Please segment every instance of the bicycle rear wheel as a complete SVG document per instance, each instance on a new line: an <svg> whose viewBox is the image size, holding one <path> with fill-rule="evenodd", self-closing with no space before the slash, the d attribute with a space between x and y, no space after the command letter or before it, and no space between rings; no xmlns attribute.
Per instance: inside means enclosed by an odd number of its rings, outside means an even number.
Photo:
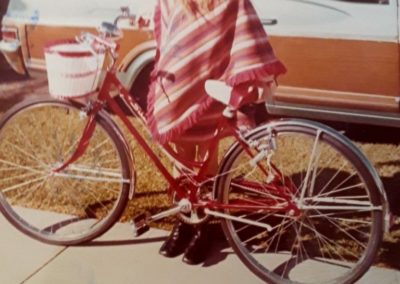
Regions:
<svg viewBox="0 0 400 284"><path fill-rule="evenodd" d="M82 134L87 120L83 112L77 107L69 103L51 100L24 103L17 106L4 115L0 124L0 207L2 212L13 225L24 233L42 242L61 245L73 245L89 241L105 232L120 218L128 199L131 176L129 161L120 134L107 116L97 115L95 131L85 152L79 159L60 172L51 171L64 162L73 153Z"/></svg>
<svg viewBox="0 0 400 284"><path fill-rule="evenodd" d="M380 179L361 152L344 136L321 124L300 120L284 120L267 124L253 131L246 138L247 148L238 142L234 144L223 159L216 184L216 194L221 203L232 206L230 210L225 208L223 213L236 216L234 220L222 219L223 229L232 247L247 267L267 283L353 283L366 272L372 263L382 238L383 230L383 205ZM251 205L258 208L250 211Z"/></svg>

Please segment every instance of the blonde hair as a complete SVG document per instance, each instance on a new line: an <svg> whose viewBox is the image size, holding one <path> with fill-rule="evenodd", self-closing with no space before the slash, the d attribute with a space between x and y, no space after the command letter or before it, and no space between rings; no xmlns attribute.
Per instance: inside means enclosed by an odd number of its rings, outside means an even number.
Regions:
<svg viewBox="0 0 400 284"><path fill-rule="evenodd" d="M185 9L193 14L203 14L212 11L217 5L222 0L176 0L179 2L185 7Z"/></svg>

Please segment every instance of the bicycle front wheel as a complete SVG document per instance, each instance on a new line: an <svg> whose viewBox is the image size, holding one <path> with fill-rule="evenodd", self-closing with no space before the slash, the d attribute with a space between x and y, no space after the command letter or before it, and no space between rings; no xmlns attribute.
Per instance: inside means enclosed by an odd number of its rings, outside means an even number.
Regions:
<svg viewBox="0 0 400 284"><path fill-rule="evenodd" d="M86 242L102 234L114 224L122 214L128 199L131 175L126 150L118 132L115 127L105 115L97 115L95 131L85 152L79 159L60 172L52 172L72 155L79 141L87 120L81 109L66 102L49 100L24 103L12 109L4 115L0 124L0 203L2 212L13 225L27 235L46 243L62 245L72 245Z"/></svg>
<svg viewBox="0 0 400 284"><path fill-rule="evenodd" d="M366 272L372 263L382 238L383 230L383 201L380 191L382 189L379 177L363 155L346 137L321 124L300 120L284 120L270 123L255 130L246 137L246 143L235 143L224 158L216 184L216 191L219 201L224 204L224 213L235 217L222 220L223 229L232 247L247 267L267 283L353 283Z"/></svg>

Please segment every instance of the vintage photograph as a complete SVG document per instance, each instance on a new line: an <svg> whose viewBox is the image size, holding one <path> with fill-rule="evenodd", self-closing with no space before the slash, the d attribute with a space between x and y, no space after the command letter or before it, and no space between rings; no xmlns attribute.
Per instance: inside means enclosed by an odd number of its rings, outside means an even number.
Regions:
<svg viewBox="0 0 400 284"><path fill-rule="evenodd" d="M47 0L0 0L0 252L0 282L10 284L80 283L85 284L181 283L372 284L400 284L400 1L395 0L71 0L62 2Z"/></svg>

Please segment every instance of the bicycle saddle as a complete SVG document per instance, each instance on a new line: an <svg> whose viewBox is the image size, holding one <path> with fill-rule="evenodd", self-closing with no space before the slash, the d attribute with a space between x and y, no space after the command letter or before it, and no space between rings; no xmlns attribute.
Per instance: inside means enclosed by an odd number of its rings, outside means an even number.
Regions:
<svg viewBox="0 0 400 284"><path fill-rule="evenodd" d="M226 85L223 81L215 80L207 80L205 83L205 90L208 95L214 99L226 105L231 105L232 101L232 97L233 93L232 94L233 87ZM275 84L271 77L265 83L265 87L258 87L256 91L258 99L255 100L255 102L260 102L265 101L267 96L273 92ZM249 92L253 92L250 89Z"/></svg>

